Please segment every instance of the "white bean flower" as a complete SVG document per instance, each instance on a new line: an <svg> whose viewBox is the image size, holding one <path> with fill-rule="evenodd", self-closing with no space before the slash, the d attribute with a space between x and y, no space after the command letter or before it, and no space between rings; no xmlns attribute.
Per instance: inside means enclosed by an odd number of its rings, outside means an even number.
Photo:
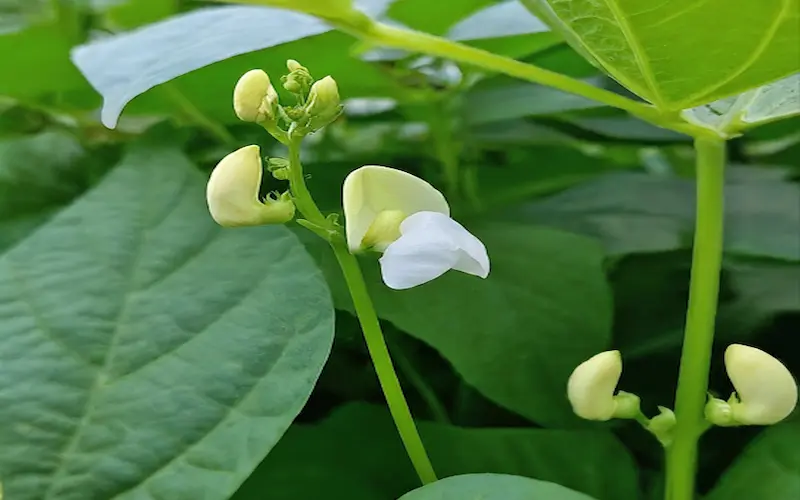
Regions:
<svg viewBox="0 0 800 500"><path fill-rule="evenodd" d="M430 281L453 269L483 278L488 276L490 269L489 257L483 243L450 217L449 205L442 194L427 182L404 171L382 166L368 165L351 172L345 180L343 188L343 206L346 223L346 238L351 252L370 250L381 252L380 265L384 283L392 289L408 289Z"/></svg>

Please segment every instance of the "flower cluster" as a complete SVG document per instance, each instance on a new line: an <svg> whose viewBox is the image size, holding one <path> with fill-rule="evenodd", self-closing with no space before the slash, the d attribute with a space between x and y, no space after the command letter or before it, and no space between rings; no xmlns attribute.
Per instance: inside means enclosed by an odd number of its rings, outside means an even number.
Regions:
<svg viewBox="0 0 800 500"><path fill-rule="evenodd" d="M488 254L483 243L450 217L450 208L443 195L429 183L407 172L383 166L369 165L354 170L345 179L342 193L346 240L351 253L374 251L382 254L380 264L384 282L392 289L407 289L431 281L451 269L486 278L490 268ZM258 123L285 144L294 134L302 136L320 129L335 120L342 111L336 82L329 76L315 82L306 68L291 59L287 64L290 73L282 78L283 88L297 97L298 106L281 107L278 95L267 74L260 70L251 70L244 74L235 86L233 100L235 113L241 120ZM213 219L222 226L232 227L287 223L295 217L297 201L291 191L291 169L297 167L282 159L270 159L270 170L276 178L290 181L290 192L270 194L259 200L263 170L259 146L252 145L241 148L222 159L212 173L207 186L207 203Z"/></svg>

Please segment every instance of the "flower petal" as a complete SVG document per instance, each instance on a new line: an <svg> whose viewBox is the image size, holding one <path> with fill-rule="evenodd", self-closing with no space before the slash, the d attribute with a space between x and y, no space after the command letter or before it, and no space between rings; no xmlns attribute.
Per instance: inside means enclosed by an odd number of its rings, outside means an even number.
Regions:
<svg viewBox="0 0 800 500"><path fill-rule="evenodd" d="M400 228L402 236L387 247L380 261L383 279L386 285L394 289L407 289L430 281L440 276L450 269L454 269L485 278L489 272L489 259L484 245L461 225L446 215L436 212L418 212L404 220Z"/></svg>
<svg viewBox="0 0 800 500"><path fill-rule="evenodd" d="M420 232L439 233L446 236L452 243L453 247L458 250L458 261L454 264L453 269L483 278L487 277L490 271L490 263L487 251L484 244L456 221L444 214L433 212L419 212L404 220L400 227L401 234Z"/></svg>
<svg viewBox="0 0 800 500"><path fill-rule="evenodd" d="M346 221L346 233L349 248L353 251L359 250L363 238L376 216L382 211L400 211L407 215L423 211L437 212L449 216L449 207L443 195L426 181L404 171L382 166L368 165L351 172L344 181L343 190L343 208Z"/></svg>

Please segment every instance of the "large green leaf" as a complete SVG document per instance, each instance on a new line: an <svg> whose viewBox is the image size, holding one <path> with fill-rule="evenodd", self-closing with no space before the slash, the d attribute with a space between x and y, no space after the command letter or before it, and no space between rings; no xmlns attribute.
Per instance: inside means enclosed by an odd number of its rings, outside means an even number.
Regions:
<svg viewBox="0 0 800 500"><path fill-rule="evenodd" d="M615 254L672 250L690 246L693 223L694 183L684 179L636 173L608 174L529 206L522 210L529 220L599 237L605 244L608 251ZM797 237L797 229L800 225L800 185L770 178L762 180L730 179L726 187L726 250L733 253L800 261L800 241Z"/></svg>
<svg viewBox="0 0 800 500"><path fill-rule="evenodd" d="M323 498L368 500L397 498L419 484L386 408L357 403L338 408L327 420L315 425L295 425L239 491L233 500L290 500ZM515 474L557 483L593 496L600 500L633 500L637 498L637 474L634 461L623 445L610 432L590 430L556 430L495 428L471 429L436 423L418 422L420 433L439 477L482 472Z"/></svg>
<svg viewBox="0 0 800 500"><path fill-rule="evenodd" d="M766 429L743 453L734 464L723 476L716 488L706 496L704 500L729 500L735 498L745 498L749 500L788 500L800 497L800 420L795 419Z"/></svg>
<svg viewBox="0 0 800 500"><path fill-rule="evenodd" d="M462 500L466 498L474 498L482 500L529 500L533 498L546 498L550 500L593 500L589 496L565 488L557 484L545 482L517 476L494 474L469 474L445 479L422 487L403 496L400 500Z"/></svg>
<svg viewBox="0 0 800 500"><path fill-rule="evenodd" d="M212 500L228 498L283 434L306 402L329 352L333 334L333 311L323 278L296 238L283 227L224 230L212 222L204 203L204 180L183 155L171 148L140 144L99 185L0 256L0 474L7 497L19 500L202 498Z"/></svg>
<svg viewBox="0 0 800 500"><path fill-rule="evenodd" d="M25 236L49 217L54 211L70 202L89 186L91 172L84 161L84 151L76 139L65 133L57 132L48 132L40 134L0 141L0 252Z"/></svg>
<svg viewBox="0 0 800 500"><path fill-rule="evenodd" d="M74 62L104 99L102 118L104 124L113 128L124 107L134 98L152 88L186 74L213 64L206 70L177 81L175 88L183 92L190 103L215 119L229 121L234 119L230 101L234 84L240 75L253 67L264 68L275 77L285 72L285 61L289 58L299 59L317 76L334 75L344 96L352 96L368 93L370 89L391 87L390 81L375 68L347 55L353 39L340 33L329 33L332 28L318 19L287 10L249 6L223 6L197 10L150 25L139 30L99 40L75 49L72 54ZM163 109L163 102L149 103L144 99L142 109ZM369 13L382 10L381 2L369 1L367 5Z"/></svg>
<svg viewBox="0 0 800 500"><path fill-rule="evenodd" d="M800 2L796 0L679 0L655 3L650 0L522 0L534 13L564 35L568 42L630 90L660 107L675 110L692 107L745 91L787 76L797 71L800 58Z"/></svg>
<svg viewBox="0 0 800 500"><path fill-rule="evenodd" d="M407 291L392 291L382 283L376 260L364 260L364 272L380 316L437 349L455 368L466 381L492 400L541 424L554 427L575 425L581 422L572 412L565 395L568 376L580 362L608 347L611 331L611 298L603 270L603 251L594 242L581 236L543 228L512 224L493 224L471 228L486 245L492 262L492 272L486 281L453 271L425 285ZM337 307L352 309L348 293L342 283L339 270L327 252L317 252L333 290Z"/></svg>

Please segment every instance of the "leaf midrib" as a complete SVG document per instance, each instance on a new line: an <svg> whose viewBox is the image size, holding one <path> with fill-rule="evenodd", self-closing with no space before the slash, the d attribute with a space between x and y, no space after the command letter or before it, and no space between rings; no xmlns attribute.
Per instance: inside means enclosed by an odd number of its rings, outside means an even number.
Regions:
<svg viewBox="0 0 800 500"><path fill-rule="evenodd" d="M655 105L660 108L663 107L663 99L657 84L648 59L643 48L628 22L627 18L615 0L603 0L603 1L613 16L629 47L634 57L636 63L651 95L650 97Z"/></svg>

